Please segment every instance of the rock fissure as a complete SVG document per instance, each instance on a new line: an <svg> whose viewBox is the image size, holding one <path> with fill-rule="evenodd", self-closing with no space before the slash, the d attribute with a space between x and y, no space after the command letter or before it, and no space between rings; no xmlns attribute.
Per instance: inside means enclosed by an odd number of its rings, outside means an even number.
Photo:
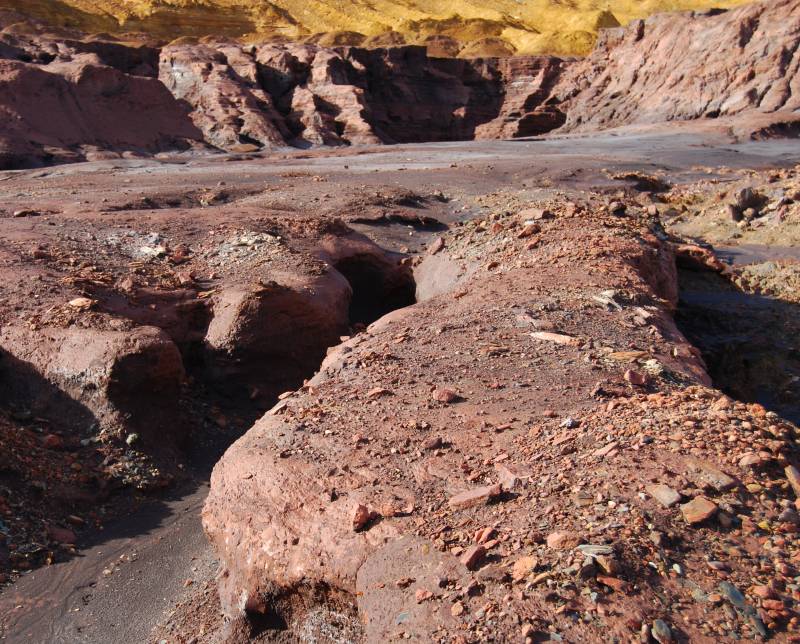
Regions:
<svg viewBox="0 0 800 644"><path fill-rule="evenodd" d="M759 404L794 422L800 422L800 347L797 343L799 311L797 304L761 294L735 284L730 278L708 269L702 270L683 268L679 274L681 290L676 322L685 335L701 352L715 385L736 400Z"/></svg>

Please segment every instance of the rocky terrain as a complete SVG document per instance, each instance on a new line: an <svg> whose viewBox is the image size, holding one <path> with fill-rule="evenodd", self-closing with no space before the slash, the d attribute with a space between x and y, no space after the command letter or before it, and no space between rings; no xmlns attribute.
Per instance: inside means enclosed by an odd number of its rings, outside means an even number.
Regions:
<svg viewBox="0 0 800 644"><path fill-rule="evenodd" d="M370 3L352 2L277 0L268 3L253 0L72 0L2 0L0 6L15 10L24 16L42 19L51 25L77 28L85 31L110 33L143 32L168 40L183 36L228 36L250 41L281 40L303 41L328 46L355 46L378 47L413 44L431 47L440 55L468 58L479 56L506 56L516 54L539 54L582 55L589 52L599 29L618 26L657 12L737 6L743 0L612 0L601 5L591 0L562 3L552 0L497 0L490 4L467 0L440 4L416 0L378 0Z"/></svg>
<svg viewBox="0 0 800 644"><path fill-rule="evenodd" d="M738 403L712 389L702 361L671 321L679 290L672 253L690 254L691 248L670 245L646 213L632 205L599 201L547 202L474 221L433 242L415 270L420 304L382 319L329 354L316 377L265 415L216 465L203 522L222 561L220 592L223 610L243 640L279 624L298 634L338 623L342 637L381 641L407 638L431 641L545 638L554 633L571 642L642 636L657 640L764 636L792 618L775 584L794 575L794 427L758 405Z"/></svg>
<svg viewBox="0 0 800 644"><path fill-rule="evenodd" d="M0 168L16 168L87 159L133 157L179 151L222 150L240 152L285 148L525 137L552 132L583 131L678 120L706 119L728 128L734 138L797 135L800 88L800 7L797 0L751 4L729 12L658 16L617 29L606 29L592 55L583 60L542 57L456 59L433 57L425 48L408 46L372 50L353 47L327 48L314 44L244 44L222 38L185 40L162 46L119 42L107 36L91 38L72 32L53 34L41 25L12 23L8 15L0 41ZM691 33L692 55L682 56L686 34Z"/></svg>
<svg viewBox="0 0 800 644"><path fill-rule="evenodd" d="M0 640L12 642L187 642L570 641L708 642L800 639L800 453L797 442L800 417L800 154L796 143L800 73L800 3L778 0L730 10L655 17L603 32L593 53L583 60L546 56L438 58L421 47L330 47L321 42L253 43L217 36L163 42L84 33L4 18L0 43L0 611ZM143 3L136 18L167 21L170 3L151 14ZM190 9L213 25L214 4Z"/></svg>
<svg viewBox="0 0 800 644"><path fill-rule="evenodd" d="M388 157L380 146L352 152L164 160L112 160L6 174L3 249L3 527L0 545L7 580L34 569L0 596L3 637L43 641L142 640L148 631L131 630L162 617L153 641L381 640L407 636L426 640L543 639L598 642L607 636L724 640L767 633L784 640L796 630L795 437L797 353L746 371L731 358L745 349L762 356L797 337L788 286L736 346L718 344L726 333L689 311L691 293L765 294L766 281L746 280L752 265L730 268L696 241L732 208L742 210L741 240L773 226L791 248L796 245L798 167L779 162L775 170L750 171L770 161L755 143L733 147L698 131L705 145L692 152L674 134L653 138L611 137L573 158L559 156L560 141L409 148ZM229 442L244 433L216 466L202 517L222 571L199 544L199 528L135 528L158 490L198 481ZM665 162L647 174L630 171L632 161L655 148ZM118 535L115 518L128 513L126 541L103 544L101 526ZM750 212L738 195L747 186L761 196ZM532 166L520 150L549 160ZM85 561L73 556L83 543L89 547ZM752 321L752 307L742 306L739 318ZM62 589L87 588L62 600Z"/></svg>

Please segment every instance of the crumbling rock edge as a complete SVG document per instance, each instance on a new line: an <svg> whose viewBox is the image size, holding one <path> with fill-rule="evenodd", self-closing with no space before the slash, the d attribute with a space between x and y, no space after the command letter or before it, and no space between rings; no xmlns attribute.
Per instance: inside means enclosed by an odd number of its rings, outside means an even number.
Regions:
<svg viewBox="0 0 800 644"><path fill-rule="evenodd" d="M315 377L272 409L230 448L215 468L203 517L204 527L221 560L219 588L231 641L245 641L261 615L286 611L282 624L303 619L295 606L308 606L313 595L325 605L318 588L333 590L339 604L350 596L351 610L357 603L365 641L380 641L401 631L426 640L458 627L460 611L441 599L453 596L446 589L471 587L476 580L435 538L442 526L464 519L474 531L493 524L501 532L528 520L504 511L501 520L481 496L467 514L452 501L456 492L499 481L508 503L530 496L537 481L548 476L530 456L550 447L563 417L613 417L614 409L647 405L646 401L717 400L700 356L677 329L670 314L678 298L673 246L634 224L606 223L627 231L608 238L597 221L574 211L542 224L544 230L534 244L515 242L512 252L476 254L480 263L462 259L465 246L446 235L418 265L416 275L420 303L385 316L331 351ZM467 370L460 355L514 336L523 348L531 342L547 354L573 355L581 345L590 355L621 332L626 310L633 316L634 337L646 329L659 345L646 352L606 352L619 367L601 360L594 374L576 365L571 372L549 358L545 380L583 382L560 408L555 421L540 395L521 389L513 408L531 420L493 436L492 454L506 454L495 467L479 468L480 475L464 481L456 463L486 458L474 425L484 413L490 426L499 425L497 399L478 375L507 350L478 352ZM568 308L569 332L525 309L526 292L547 294L557 274L560 304ZM633 469L625 459L613 459L614 475L638 481L658 462L652 450ZM501 589L505 559L514 555L506 550L488 564L479 582L489 598L489 588ZM594 321L578 303L600 289L610 300L601 321ZM433 360L455 363L417 382L416 365ZM500 233L511 239L524 224L513 216L500 224ZM589 626L571 633L592 640L605 637ZM582 249L567 250L571 238L580 230ZM415 597L414 592L433 592L432 606ZM620 434L608 447L615 455L625 441ZM523 377L512 368L498 379ZM596 458L603 460L607 451L594 449ZM402 353L389 349L400 339ZM410 616L400 624L394 620L398 614ZM494 334L482 326L489 317ZM455 398L438 392L453 388ZM646 367L624 367L630 360ZM690 549L703 550L692 538ZM569 268L558 260L568 256ZM459 337L469 333L468 345ZM628 548L623 538L616 547Z"/></svg>
<svg viewBox="0 0 800 644"><path fill-rule="evenodd" d="M88 526L71 515L80 514L122 489L150 492L187 477L186 465L192 463L186 448L216 451L225 437L223 424L209 432L206 419L225 416L214 405L234 405L244 413L258 412L285 390L298 386L317 369L327 349L352 331L350 304L363 284L351 284L335 265L344 261L368 262L371 275L381 276L370 296L392 301L380 288L403 284L413 298L413 277L399 255L385 250L337 220L316 220L310 228L295 222L296 232L280 240L262 235L262 247L243 254L236 271L207 291L192 277L202 261L199 243L193 252L181 244L180 266L185 270L183 288L171 290L167 282L176 276L167 260L141 263L152 273L169 276L166 284L151 278L146 289L137 287L130 271L130 259L103 236L95 236L81 249L103 265L89 264L93 279L65 280L58 235L37 237L37 262L31 262L27 249L21 248L25 270L41 288L41 314L22 313L4 318L0 332L0 404L3 436L10 432L5 470L13 475L10 499L21 506L32 489L31 507L10 516L13 539L0 542L0 580L7 581L6 571L31 569L44 562L23 550L27 533L58 531L71 545ZM265 269L261 262L272 253L292 257L277 268ZM68 266L84 265L72 254ZM47 490L47 499L35 497L38 489ZM41 546L33 554L49 552Z"/></svg>

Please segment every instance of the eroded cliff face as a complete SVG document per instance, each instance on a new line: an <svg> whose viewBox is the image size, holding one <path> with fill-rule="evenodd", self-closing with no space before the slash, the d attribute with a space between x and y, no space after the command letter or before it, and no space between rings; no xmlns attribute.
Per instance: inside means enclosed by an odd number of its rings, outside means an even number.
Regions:
<svg viewBox="0 0 800 644"><path fill-rule="evenodd" d="M544 119L538 128L532 123L519 123L529 110L527 103L538 109L537 94L546 95L563 62L553 58L478 59L472 60L430 58L421 46L370 50L359 48L326 49L311 45L278 45L244 46L233 43L201 45L173 45L161 51L160 78L176 97L192 106L192 119L211 144L227 150L247 143L260 146L291 145L297 146L396 143L457 140L547 131L560 124Z"/></svg>
<svg viewBox="0 0 800 644"><path fill-rule="evenodd" d="M469 60L430 57L424 47L406 46L385 49L327 48L309 44L247 45L224 39L172 44L159 49L99 40L57 39L42 33L20 33L13 27L5 29L0 40L0 86L4 87L0 108L6 117L0 125L0 153L3 167L12 168L108 156L149 154L192 147L242 152L291 147L384 144L530 135L545 132L561 124L565 117L555 108L540 106L567 62L555 57L490 58Z"/></svg>
<svg viewBox="0 0 800 644"><path fill-rule="evenodd" d="M498 0L488 3L477 0L457 0L445 3L433 3L423 0L375 0L369 3L295 0L204 0L197 2L172 0L1 0L0 6L16 10L25 15L45 20L52 25L76 27L86 31L117 33L140 31L166 40L182 36L227 36L259 41L278 38L331 46L353 46L380 47L407 44L429 45L437 49L436 54L468 58L478 56L507 56L517 54L586 54L591 50L598 30L619 25L657 12L735 6L745 0L610 0L601 7L593 0L574 0L566 4L555 0Z"/></svg>
<svg viewBox="0 0 800 644"><path fill-rule="evenodd" d="M727 12L666 14L635 22L626 28L604 30L593 53L562 77L555 94L568 116L565 129L583 131L632 124L733 116L751 113L797 112L800 108L800 2L796 0L777 0L752 4Z"/></svg>
<svg viewBox="0 0 800 644"><path fill-rule="evenodd" d="M589 131L621 126L703 118L736 118L736 134L749 136L761 131L789 134L800 118L800 0L755 3L729 12L670 14L604 31L595 52L584 60L543 56L462 59L435 57L422 46L400 46L376 49L356 47L324 47L317 44L245 44L228 38L185 39L159 48L153 44L124 44L107 37L57 37L36 26L9 25L0 34L0 164L7 168L119 155L138 155L194 148L247 152L293 147L384 144L534 136L553 131Z"/></svg>

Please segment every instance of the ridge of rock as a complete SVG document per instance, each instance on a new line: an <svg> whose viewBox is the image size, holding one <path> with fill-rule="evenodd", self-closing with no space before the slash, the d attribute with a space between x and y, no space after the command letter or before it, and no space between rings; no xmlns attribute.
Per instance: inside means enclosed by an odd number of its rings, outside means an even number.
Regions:
<svg viewBox="0 0 800 644"><path fill-rule="evenodd" d="M472 0L459 0L441 5L420 0L377 0L371 3L291 0L273 0L269 3L256 0L207 0L189 3L182 0L70 0L54 3L47 0L4 0L0 5L53 25L107 33L142 32L161 38L216 36L235 37L258 41L274 39L308 42L328 46L348 45L369 47L404 44L428 45L442 54L465 57L529 54L583 55L590 50L599 29L620 25L656 12L736 6L743 0L650 0L644 2L629 0L610 0L601 10L593 0L578 0L565 4L552 0L497 0L490 4Z"/></svg>

